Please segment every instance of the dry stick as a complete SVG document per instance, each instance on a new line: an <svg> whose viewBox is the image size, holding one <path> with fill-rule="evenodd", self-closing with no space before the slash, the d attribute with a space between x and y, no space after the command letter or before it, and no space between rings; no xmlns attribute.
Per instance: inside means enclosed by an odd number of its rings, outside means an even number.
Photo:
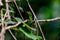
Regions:
<svg viewBox="0 0 60 40"><path fill-rule="evenodd" d="M16 0L13 0L19 13L22 19L23 21L24 19L22 15L16 2Z"/></svg>
<svg viewBox="0 0 60 40"><path fill-rule="evenodd" d="M47 21L48 22L53 21L60 20L60 17L57 17L55 18L43 20L38 20L36 21L42 22L46 22ZM0 25L1 27L1 22ZM35 21L34 19L33 21Z"/></svg>
<svg viewBox="0 0 60 40"><path fill-rule="evenodd" d="M60 20L60 17L56 17L56 18L44 20L38 20L36 21L43 22L47 21L47 22L51 21ZM17 26L22 23L20 22L18 22L18 23L12 26L9 26L4 29L9 29ZM22 22L27 22L29 20L25 20ZM33 21L35 21L34 19Z"/></svg>
<svg viewBox="0 0 60 40"><path fill-rule="evenodd" d="M7 15L7 11L4 16L4 20L5 19ZM14 9L12 8L8 5L10 9ZM6 7L7 9L7 6Z"/></svg>
<svg viewBox="0 0 60 40"><path fill-rule="evenodd" d="M16 27L22 23L23 22L19 22L16 24L11 26L5 27L6 30L12 28ZM25 22L27 22L27 20L22 21Z"/></svg>
<svg viewBox="0 0 60 40"><path fill-rule="evenodd" d="M35 25L37 29L37 32L36 33L38 37L38 26L35 20L35 17L34 19Z"/></svg>
<svg viewBox="0 0 60 40"><path fill-rule="evenodd" d="M2 22L1 25L2 25L2 29L0 35L0 40L4 40L4 35L5 31L4 26L4 22L3 18L4 20L3 15L1 8L1 6L3 6L2 0L0 0L0 10Z"/></svg>
<svg viewBox="0 0 60 40"><path fill-rule="evenodd" d="M0 40L4 40L5 36L4 38L5 30L4 23L4 19L3 14L1 9L1 14L2 24L2 28L0 36Z"/></svg>
<svg viewBox="0 0 60 40"><path fill-rule="evenodd" d="M10 18L9 10L8 5L8 0L5 0L6 4L6 15L8 18L9 20Z"/></svg>
<svg viewBox="0 0 60 40"><path fill-rule="evenodd" d="M40 20L36 20L39 22L46 22L47 21L48 22L53 21L60 20L60 17L55 17L57 18L48 19L44 20L46 19ZM0 25L1 27L1 22ZM34 19L33 21L35 21ZM4 17L5 17L5 16L4 15Z"/></svg>
<svg viewBox="0 0 60 40"><path fill-rule="evenodd" d="M14 39L17 40L16 38L13 34L11 30L10 29L8 30Z"/></svg>
<svg viewBox="0 0 60 40"><path fill-rule="evenodd" d="M14 39L14 40L18 40L17 39L14 35L10 29L8 30Z"/></svg>
<svg viewBox="0 0 60 40"><path fill-rule="evenodd" d="M23 21L24 19L22 15L16 2L16 0L13 0L19 13L22 19Z"/></svg>
<svg viewBox="0 0 60 40"><path fill-rule="evenodd" d="M38 21L37 22L37 18L35 14L28 1L29 0L26 0L30 9L33 14L36 21L42 34L44 40L45 40L45 37L42 30L40 25Z"/></svg>
<svg viewBox="0 0 60 40"><path fill-rule="evenodd" d="M7 2L14 2L14 0L10 0ZM15 1L19 1L21 0L17 0Z"/></svg>
<svg viewBox="0 0 60 40"><path fill-rule="evenodd" d="M13 8L9 5L8 5L11 10L13 10Z"/></svg>
<svg viewBox="0 0 60 40"><path fill-rule="evenodd" d="M11 31L9 30L15 40L17 40ZM8 7L8 6L7 5L7 7ZM25 20L25 22L26 22L26 21ZM14 26L13 25L13 27L14 27Z"/></svg>
<svg viewBox="0 0 60 40"><path fill-rule="evenodd" d="M16 27L22 23L22 22L20 22L12 26L9 26L5 28L6 30L12 28ZM14 38L16 40L17 40L13 34L12 33L10 29L9 31ZM27 20L23 21L23 22L27 22Z"/></svg>
<svg viewBox="0 0 60 40"><path fill-rule="evenodd" d="M47 22L51 21L60 20L60 17L56 17L56 18L44 20L38 20L39 22L43 22L47 21ZM15 25L9 26L5 28L6 30L12 28L16 27L20 24L22 23L20 22L16 24ZM29 20L25 20L22 22L27 22ZM0 23L0 25L1 25L1 24Z"/></svg>
<svg viewBox="0 0 60 40"><path fill-rule="evenodd" d="M13 34L11 30L10 29L8 30L14 39L15 40L17 40L15 36ZM7 27L7 23L5 23L5 27Z"/></svg>
<svg viewBox="0 0 60 40"><path fill-rule="evenodd" d="M8 30L14 39L17 40L16 38L13 34L11 30L10 29ZM7 27L7 23L5 23L5 27Z"/></svg>
<svg viewBox="0 0 60 40"><path fill-rule="evenodd" d="M11 19L10 16L9 11L8 0L6 0L6 13L9 21ZM16 38L10 30L9 31L10 33L14 39L14 40L18 40Z"/></svg>
<svg viewBox="0 0 60 40"><path fill-rule="evenodd" d="M47 22L51 21L60 20L60 17L55 17L57 18L50 19L42 20L38 20L39 22L43 22L47 21Z"/></svg>

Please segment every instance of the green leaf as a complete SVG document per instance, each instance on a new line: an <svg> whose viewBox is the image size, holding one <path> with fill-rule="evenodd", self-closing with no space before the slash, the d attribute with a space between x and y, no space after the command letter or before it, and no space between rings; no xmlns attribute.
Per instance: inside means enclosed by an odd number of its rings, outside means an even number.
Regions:
<svg viewBox="0 0 60 40"><path fill-rule="evenodd" d="M11 24L15 24L17 22L11 21L4 21L4 23Z"/></svg>
<svg viewBox="0 0 60 40"><path fill-rule="evenodd" d="M32 30L36 31L36 29L31 27L27 24L23 22L22 22L26 27Z"/></svg>
<svg viewBox="0 0 60 40"><path fill-rule="evenodd" d="M2 8L3 11L6 11L6 9Z"/></svg>
<svg viewBox="0 0 60 40"><path fill-rule="evenodd" d="M17 28L10 28L16 31L19 29Z"/></svg>
<svg viewBox="0 0 60 40"><path fill-rule="evenodd" d="M0 21L1 22L2 22L1 18Z"/></svg>
<svg viewBox="0 0 60 40"><path fill-rule="evenodd" d="M10 13L14 13L14 11L13 10L9 10Z"/></svg>
<svg viewBox="0 0 60 40"><path fill-rule="evenodd" d="M22 19L17 17L15 17L16 21L18 22L22 22Z"/></svg>
<svg viewBox="0 0 60 40"><path fill-rule="evenodd" d="M32 14L29 10L27 13L28 13L30 23L32 23L33 17L32 18Z"/></svg>
<svg viewBox="0 0 60 40"><path fill-rule="evenodd" d="M18 8L23 12L24 12L23 8L21 7Z"/></svg>
<svg viewBox="0 0 60 40"><path fill-rule="evenodd" d="M29 38L33 39L34 40L38 39L39 37L31 33L29 33L24 30L22 30L24 29L20 27L19 30ZM42 37L39 38L42 39Z"/></svg>
<svg viewBox="0 0 60 40"><path fill-rule="evenodd" d="M27 24L22 21L21 19L16 17L15 19L19 22L22 22L23 24L24 25L28 28L35 31L37 30L31 27Z"/></svg>
<svg viewBox="0 0 60 40"><path fill-rule="evenodd" d="M14 11L13 10L9 10L10 13L14 13ZM6 9L2 8L2 11L6 11Z"/></svg>

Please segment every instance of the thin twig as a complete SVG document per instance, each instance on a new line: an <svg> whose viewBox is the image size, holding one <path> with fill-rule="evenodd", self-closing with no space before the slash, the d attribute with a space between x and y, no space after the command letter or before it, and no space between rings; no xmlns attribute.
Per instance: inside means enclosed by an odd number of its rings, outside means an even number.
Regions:
<svg viewBox="0 0 60 40"><path fill-rule="evenodd" d="M13 8L9 5L8 5L11 10L13 10Z"/></svg>
<svg viewBox="0 0 60 40"><path fill-rule="evenodd" d="M60 17L55 17L57 18L48 19L36 20L39 22L46 22L47 21L48 22L53 21L60 20ZM1 27L1 22L0 25ZM34 19L33 21L35 21Z"/></svg>
<svg viewBox="0 0 60 40"><path fill-rule="evenodd" d="M0 11L1 15L2 23L1 22L2 27L0 35L0 40L4 40L5 36L4 38L5 31L4 26L4 19L3 14L1 9L3 8L1 8L3 5L2 0L0 0Z"/></svg>
<svg viewBox="0 0 60 40"><path fill-rule="evenodd" d="M18 40L16 38L10 29L8 30L14 39L14 40Z"/></svg>
<svg viewBox="0 0 60 40"><path fill-rule="evenodd" d="M8 0L6 0L6 8L7 20L11 20L9 12ZM12 35L15 40L18 40L16 38L11 31L10 29L9 31L11 35Z"/></svg>
<svg viewBox="0 0 60 40"><path fill-rule="evenodd" d="M38 20L39 22L43 22L47 21L47 22L51 21L60 20L60 17L57 17L55 18L43 20Z"/></svg>
<svg viewBox="0 0 60 40"><path fill-rule="evenodd" d="M9 12L8 0L5 0L6 4L6 14L9 20L10 18L11 20Z"/></svg>
<svg viewBox="0 0 60 40"><path fill-rule="evenodd" d="M6 30L12 28L16 27L22 23L22 22L18 22L17 24L10 26L9 26L5 28ZM27 20L23 21L23 22L27 22Z"/></svg>
<svg viewBox="0 0 60 40"><path fill-rule="evenodd" d="M1 9L1 17L2 21L1 25L2 23L2 28L0 36L0 40L4 40L5 36L4 38L5 30L4 23L4 19L3 14Z"/></svg>
<svg viewBox="0 0 60 40"><path fill-rule="evenodd" d="M37 34L38 37L38 26L35 20L35 17L34 19L34 23L35 21L34 25L36 26L37 30L36 34Z"/></svg>
<svg viewBox="0 0 60 40"><path fill-rule="evenodd" d="M14 2L14 0L10 0L6 2L10 3L8 2ZM17 0L15 1L19 1L21 0Z"/></svg>
<svg viewBox="0 0 60 40"><path fill-rule="evenodd" d="M41 27L38 21L36 20L38 20L31 6L30 5L28 0L26 0L30 9L33 14L36 21L42 34L44 40L45 40L45 37Z"/></svg>
<svg viewBox="0 0 60 40"><path fill-rule="evenodd" d="M22 15L16 2L16 0L13 0L19 13L22 19L23 21L24 19Z"/></svg>

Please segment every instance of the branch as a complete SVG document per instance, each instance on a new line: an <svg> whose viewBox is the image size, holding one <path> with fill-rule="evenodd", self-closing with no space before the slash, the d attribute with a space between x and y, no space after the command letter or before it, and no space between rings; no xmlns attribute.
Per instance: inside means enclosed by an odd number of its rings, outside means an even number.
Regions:
<svg viewBox="0 0 60 40"><path fill-rule="evenodd" d="M46 19L42 20L44 19L40 20L36 20L39 22L44 22L48 21L46 22L53 21L60 20L60 17L55 17L57 18L48 19L44 20ZM1 27L1 22L0 25ZM35 21L34 19L33 21Z"/></svg>
<svg viewBox="0 0 60 40"><path fill-rule="evenodd" d="M6 2L14 2L14 0L9 0ZM15 1L19 1L21 0L17 0Z"/></svg>
<svg viewBox="0 0 60 40"><path fill-rule="evenodd" d="M6 8L7 20L11 20L9 12L9 9L8 0L6 0ZM8 30L14 39L15 40L17 40L15 36L13 34L10 29ZM6 27L7 27L7 26L6 25Z"/></svg>
<svg viewBox="0 0 60 40"><path fill-rule="evenodd" d="M22 15L16 2L16 0L13 0L19 13L22 19L23 21L24 19Z"/></svg>
<svg viewBox="0 0 60 40"><path fill-rule="evenodd" d="M28 0L26 0L30 9L34 16L34 21L36 21L36 23L38 26L40 30L43 37L43 40L46 40L43 32L40 24L39 25L39 21L36 20L38 20L35 14L35 13L32 8Z"/></svg>
<svg viewBox="0 0 60 40"><path fill-rule="evenodd" d="M60 17L55 17L57 18L48 19L44 20L46 19L42 20L38 20L36 21L43 22L48 21L46 22L53 21L60 20ZM1 22L0 25L1 27ZM33 21L34 21L34 20L33 19Z"/></svg>
<svg viewBox="0 0 60 40"><path fill-rule="evenodd" d="M50 19L42 20L38 20L39 22L43 22L47 21L47 22L51 21L60 20L60 17L55 17L57 18Z"/></svg>
<svg viewBox="0 0 60 40"><path fill-rule="evenodd" d="M11 26L5 27L6 30L12 28L16 27L22 23L22 22L18 22L17 24ZM27 22L27 20L23 21L23 22Z"/></svg>
<svg viewBox="0 0 60 40"><path fill-rule="evenodd" d="M10 0L5 0L6 4L6 13L9 21L10 18L11 20L10 16L9 11L8 1Z"/></svg>
<svg viewBox="0 0 60 40"><path fill-rule="evenodd" d="M4 38L5 30L4 23L4 19L3 14L1 9L1 16L2 24L1 22L2 27L0 36L0 40L4 40L5 36Z"/></svg>
<svg viewBox="0 0 60 40"><path fill-rule="evenodd" d="M14 40L18 40L16 38L10 29L8 30L14 39Z"/></svg>

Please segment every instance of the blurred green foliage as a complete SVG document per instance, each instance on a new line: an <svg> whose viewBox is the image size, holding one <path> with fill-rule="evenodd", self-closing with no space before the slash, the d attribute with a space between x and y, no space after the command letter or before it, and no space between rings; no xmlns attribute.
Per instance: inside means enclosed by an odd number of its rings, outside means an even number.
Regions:
<svg viewBox="0 0 60 40"><path fill-rule="evenodd" d="M5 23L6 23L10 25L12 24L12 25L18 22L22 22L22 24L21 25L18 25L18 27L16 28L11 29L13 33L16 36L17 40L36 40L36 39L39 39L40 40L44 39L42 38L42 36L40 35L41 34L40 32L38 33L39 36L35 35L34 33L31 33L31 32L37 32L35 30L36 29L33 25L31 25L33 23L32 20L33 20L33 16L32 13L30 11L29 7L28 7L26 0L22 0L18 2L18 1L16 2L18 6L21 13L22 13L24 19L28 19L29 20L29 23L23 23L20 17L17 8L16 8L16 5L14 4L14 2L11 2L9 4L13 8L8 11L11 13L11 16L13 16L11 17L12 18L12 21L10 20L10 21L5 21ZM40 19L51 19L51 18L60 17L60 0L29 0L30 3L31 4L31 6L36 14L37 18L40 20ZM46 38L46 40L60 40L60 31L59 31L60 30L60 20L56 20L56 21L50 21L50 22L40 22L43 31ZM11 35L8 31L6 31L5 36L7 36L5 37L5 40L14 40ZM2 10L4 11L6 10L4 6ZM15 19L13 17L15 17ZM0 21L1 22L1 20ZM25 25L23 26L23 25ZM24 26L26 26L24 27ZM32 31L32 30L34 30Z"/></svg>

